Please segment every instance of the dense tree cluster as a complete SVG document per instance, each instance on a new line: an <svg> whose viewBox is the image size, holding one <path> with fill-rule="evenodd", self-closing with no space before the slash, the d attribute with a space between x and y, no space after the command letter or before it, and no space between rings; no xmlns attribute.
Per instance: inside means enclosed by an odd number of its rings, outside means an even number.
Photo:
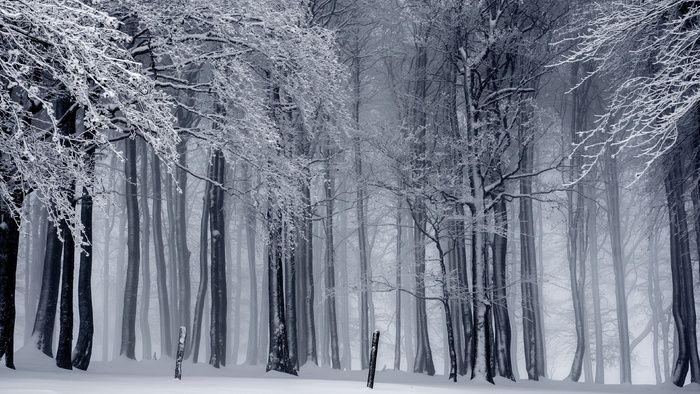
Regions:
<svg viewBox="0 0 700 394"><path fill-rule="evenodd" d="M215 368L242 362L296 375L307 362L342 369L369 368L370 334L378 329L393 346L393 367L431 375L440 370L450 379L520 379L519 363L530 381L554 375L546 357L557 335L547 321L545 289L563 261L568 313L568 380L603 383L605 363L619 363L620 383L632 383L635 346L651 341L657 382L699 382L694 267L700 259L700 127L697 36L700 4L685 0L576 2L553 0L426 1L406 0L176 0L0 0L0 358L15 369L16 294L22 294L24 347L56 359L58 367L88 369L96 342L103 361L117 355L129 358L173 357L180 327L187 329L184 357L197 363L203 353ZM73 342L75 255L78 259L78 338ZM649 315L647 327L638 333L632 309ZM559 238L559 250L542 239ZM630 294L645 290L643 304ZM614 295L614 306L604 301L606 292ZM58 345L53 344L58 311Z"/></svg>

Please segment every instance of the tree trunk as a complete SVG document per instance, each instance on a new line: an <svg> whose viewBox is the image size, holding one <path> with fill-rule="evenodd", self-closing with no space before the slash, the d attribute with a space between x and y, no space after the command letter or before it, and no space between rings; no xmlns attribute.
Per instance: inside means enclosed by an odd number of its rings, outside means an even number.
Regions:
<svg viewBox="0 0 700 394"><path fill-rule="evenodd" d="M256 245L256 213L251 193L251 176L248 164L244 162L242 163L243 179L243 190L246 192L244 200L245 207L241 210L245 216L246 238L246 249L248 261L249 281L249 308L250 314L249 319L248 336L246 356L246 364L255 365L258 359L258 307L256 263L255 259Z"/></svg>
<svg viewBox="0 0 700 394"><path fill-rule="evenodd" d="M58 344L56 356L56 364L59 368L68 369L72 369L72 357L73 323L73 295L75 252L75 242L68 223L68 218L61 221L60 228L63 240L62 272L61 283L59 322L60 324ZM74 192L75 185L71 184L67 194L71 206L75 207Z"/></svg>
<svg viewBox="0 0 700 394"><path fill-rule="evenodd" d="M496 231L494 235L493 252L493 263L494 303L493 310L495 326L495 358L498 368L499 375L514 381L512 369L510 345L511 345L511 329L508 311L506 287L506 268L507 236L508 226L507 209L505 200L501 199L495 204L495 225Z"/></svg>
<svg viewBox="0 0 700 394"><path fill-rule="evenodd" d="M314 364L318 365L316 343L316 331L314 309L314 284L313 261L313 223L312 218L313 214L311 202L310 187L309 183L311 179L307 178L302 188L303 199L304 203L304 221L303 228L305 243L305 271L306 277L305 281L306 291L305 297L306 336L306 342L307 346L306 350L307 358L311 360Z"/></svg>
<svg viewBox="0 0 700 394"><path fill-rule="evenodd" d="M153 207L153 228L156 274L158 292L160 329L161 353L166 356L171 357L173 356L172 348L173 344L172 338L171 317L167 285L167 270L165 260L165 253L162 232L163 225L162 216L162 210L161 175L160 160L154 151L152 163Z"/></svg>
<svg viewBox="0 0 700 394"><path fill-rule="evenodd" d="M672 374L672 382L679 387L684 384L689 368L691 373L691 382L698 383L700 378L700 364L698 357L695 304L693 290L693 279L688 237L687 219L683 199L684 190L683 183L683 167L678 157L674 157L665 182L666 193L669 213L672 279L673 285L673 297L672 307L678 342L678 352Z"/></svg>
<svg viewBox="0 0 700 394"><path fill-rule="evenodd" d="M211 186L210 210L211 250L211 296L212 304L211 313L210 336L211 351L209 363L216 368L226 365L227 334L226 313L227 309L226 274L225 248L226 244L225 231L224 190L222 186L225 181L225 172L226 164L221 150L214 150L213 155L213 164L212 179L219 183Z"/></svg>
<svg viewBox="0 0 700 394"><path fill-rule="evenodd" d="M629 334L627 311L627 304L625 286L625 262L623 261L622 238L620 219L619 184L618 177L617 163L616 159L606 154L604 165L608 223L610 231L612 255L615 280L616 306L618 325L618 333L620 344L620 383L631 383L631 368Z"/></svg>
<svg viewBox="0 0 700 394"><path fill-rule="evenodd" d="M34 342L37 348L49 357L53 358L53 335L58 298L60 278L62 245L58 232L59 231L51 221L48 221L46 231L47 237L44 258L41 289L33 331Z"/></svg>
<svg viewBox="0 0 700 394"><path fill-rule="evenodd" d="M187 140L182 140L178 145L178 149L179 156L178 160L180 168L175 171L179 192L175 192L175 243L177 251L178 265L177 275L178 313L178 325L189 326L191 321L190 269L190 252L187 245L187 215L186 211L187 189L187 173L182 169L187 167Z"/></svg>
<svg viewBox="0 0 700 394"><path fill-rule="evenodd" d="M401 269L402 261L402 236L403 232L402 225L402 198L399 196L396 217L396 229L397 233L396 238L396 256L395 260L396 268L396 278L395 307L395 335L394 358L394 370L400 371L401 357L401 313L402 273Z"/></svg>
<svg viewBox="0 0 700 394"><path fill-rule="evenodd" d="M291 231L284 231L283 246L285 259L284 263L285 275L284 273L285 283L285 292L286 312L289 352L289 356L295 370L299 369L297 325L296 293L297 281L297 265L296 256L294 252L296 247L295 242L291 237Z"/></svg>
<svg viewBox="0 0 700 394"><path fill-rule="evenodd" d="M15 214L3 199L0 199L0 361L4 358L6 367L14 369L14 340L15 306L16 273L20 234L20 217ZM13 196L15 206L21 206L24 198L22 192L14 191ZM4 155L0 153L0 161ZM42 293L44 292L42 283Z"/></svg>
<svg viewBox="0 0 700 394"><path fill-rule="evenodd" d="M169 299L171 303L171 311L170 315L171 319L170 325L171 335L172 339L179 337L178 327L180 327L179 320L179 304L180 296L178 290L178 257L176 243L176 232L177 222L175 216L175 196L177 192L174 187L172 177L168 176L165 177L166 195L166 205L168 221L168 235L167 237L169 270L168 271L168 280L169 284L168 288L170 292Z"/></svg>
<svg viewBox="0 0 700 394"><path fill-rule="evenodd" d="M592 187L586 203L588 207L588 246L590 250L591 284L592 299L593 303L594 322L595 344L595 383L604 384L604 366L603 343L603 332L599 279L598 245L597 224L597 201L595 191L595 187Z"/></svg>
<svg viewBox="0 0 700 394"><path fill-rule="evenodd" d="M212 195L211 190L212 186L211 182L206 181L203 197L202 213L200 227L200 248L199 253L200 271L200 278L195 305L192 333L190 341L186 343L185 357L188 358L191 353L193 364L198 362L199 351L201 339L202 321L208 282L208 245L209 239L208 235L211 206L211 199ZM207 175L211 179L213 175L213 163L210 162L208 166Z"/></svg>
<svg viewBox="0 0 700 394"><path fill-rule="evenodd" d="M142 284L142 292L139 321L141 330L142 354L142 359L149 360L152 356L152 352L150 328L149 322L150 306L150 289L151 285L150 274L150 215L148 203L148 148L145 142L142 145L141 171L140 184L141 206L142 223L141 250L142 262L141 266Z"/></svg>
<svg viewBox="0 0 700 394"><path fill-rule="evenodd" d="M282 237L283 227L282 214L279 207L275 206L275 202L270 199L267 216L269 230L270 244L267 257L268 263L268 271L269 329L269 347L266 371L274 370L294 375L297 374L293 364L289 357L285 313L283 269L283 258Z"/></svg>
<svg viewBox="0 0 700 394"><path fill-rule="evenodd" d="M136 141L128 137L125 141L126 204L127 210L128 233L127 242L128 256L123 305L120 354L135 360L135 352L136 338L135 329L137 305L140 258L139 209L137 183L136 158Z"/></svg>
<svg viewBox="0 0 700 394"><path fill-rule="evenodd" d="M327 150L324 177L324 185L326 212L326 216L324 221L326 249L325 258L326 265L325 269L326 311L329 332L327 332L330 341L331 359L332 369L341 369L340 362L336 309L335 263L335 255L333 225L334 206L335 180L331 162L331 153L329 149Z"/></svg>

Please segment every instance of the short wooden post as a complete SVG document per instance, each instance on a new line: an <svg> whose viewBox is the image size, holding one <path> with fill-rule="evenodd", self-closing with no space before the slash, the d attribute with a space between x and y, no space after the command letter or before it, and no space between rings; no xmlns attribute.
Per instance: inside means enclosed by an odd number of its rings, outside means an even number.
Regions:
<svg viewBox="0 0 700 394"><path fill-rule="evenodd" d="M181 380L182 372L182 363L184 355L185 344L186 338L186 327L182 325L179 329L179 335L177 351L176 355L175 378Z"/></svg>
<svg viewBox="0 0 700 394"><path fill-rule="evenodd" d="M373 335L371 348L370 355L370 360L368 376L367 383L367 387L373 388L374 384L375 377L377 354L379 341L380 331L375 331Z"/></svg>

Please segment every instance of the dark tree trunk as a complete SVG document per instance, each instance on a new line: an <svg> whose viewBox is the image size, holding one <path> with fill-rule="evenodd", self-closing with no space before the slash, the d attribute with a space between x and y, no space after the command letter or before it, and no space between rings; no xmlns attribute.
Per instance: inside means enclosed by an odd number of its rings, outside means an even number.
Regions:
<svg viewBox="0 0 700 394"><path fill-rule="evenodd" d="M87 370L91 359L94 328L91 284L93 243L93 200L87 187L83 187L81 202L81 222L83 229L78 285L79 332L77 341L73 353L72 365L76 368L82 370ZM86 166L91 178L94 178L95 158L95 148L92 142L94 135L91 129L85 131L89 146L86 151ZM81 124L83 125L84 113L81 109L80 115Z"/></svg>
<svg viewBox="0 0 700 394"><path fill-rule="evenodd" d="M59 331L58 346L56 356L56 364L59 368L68 369L72 369L72 356L73 324L73 295L75 252L75 243L67 219L63 219L60 226L63 240L62 273L61 284L59 321L60 327ZM74 190L75 186L73 183L67 193L71 205L75 207L74 194Z"/></svg>
<svg viewBox="0 0 700 394"><path fill-rule="evenodd" d="M53 336L58 298L60 279L62 244L59 237L58 230L51 221L48 221L46 231L47 237L44 258L41 289L33 331L34 342L37 348L49 357L53 358Z"/></svg>
<svg viewBox="0 0 700 394"><path fill-rule="evenodd" d="M126 194L127 219L128 231L127 242L128 258L123 304L120 354L135 360L136 331L135 327L136 323L140 259L139 208L138 200L136 158L136 141L128 137L125 141L125 164L126 182L125 186Z"/></svg>
<svg viewBox="0 0 700 394"><path fill-rule="evenodd" d="M0 198L0 361L4 358L6 367L14 369L14 336L15 314L15 295L17 262L20 234L19 228L20 224L20 217L16 215L4 200ZM24 198L22 192L15 192L13 196L15 206L21 206ZM0 152L0 160L4 158Z"/></svg>
<svg viewBox="0 0 700 394"><path fill-rule="evenodd" d="M92 197L86 188L83 188L83 192L81 200L81 220L83 228L83 244L80 256L80 263L78 285L78 304L80 321L78 337L73 354L73 359L72 363L75 368L83 370L87 370L91 359L94 327L93 316L91 284L92 264L92 218L93 204Z"/></svg>
<svg viewBox="0 0 700 394"><path fill-rule="evenodd" d="M496 233L494 234L493 255L493 285L494 302L493 310L495 325L495 359L498 369L498 375L515 381L512 370L510 344L511 346L511 329L508 311L506 287L506 268L507 236L508 226L507 209L505 200L501 199L495 204L495 221Z"/></svg>
<svg viewBox="0 0 700 394"><path fill-rule="evenodd" d="M540 360L545 356L541 352L543 339L541 335L542 323L539 305L541 301L539 288L540 284L537 269L537 256L535 248L535 235L532 200L528 197L519 199L519 210L521 269L521 283L523 318L523 341L527 374L529 380L539 380L539 376L544 376L546 372L541 369L542 364ZM524 155L522 171L526 173L532 171L533 163L533 146L526 146ZM528 177L520 180L520 193L525 196L532 195L532 179Z"/></svg>
<svg viewBox="0 0 700 394"><path fill-rule="evenodd" d="M687 218L684 203L683 167L678 157L674 157L665 180L665 184L669 214L672 276L673 288L672 308L678 341L677 357L672 374L672 382L678 386L683 386L689 369L691 373L691 382L698 383L700 378L700 363L698 359L698 352L696 332L696 320L695 303L693 291L693 279L688 236Z"/></svg>
<svg viewBox="0 0 700 394"><path fill-rule="evenodd" d="M161 352L164 355L170 357L173 355L172 348L173 344L172 340L171 317L167 285L167 270L165 260L165 255L162 231L163 226L162 215L162 210L161 175L160 160L156 154L153 154L152 166L153 208L153 224L154 246L159 307Z"/></svg>
<svg viewBox="0 0 700 394"><path fill-rule="evenodd" d="M224 190L222 186L225 181L225 172L226 164L221 150L214 150L213 155L213 164L212 179L219 183L211 186L210 210L211 250L211 295L212 305L211 312L210 335L211 352L209 363L216 368L226 365L227 333L226 314L227 308L226 269L225 248L226 244L225 229Z"/></svg>
<svg viewBox="0 0 700 394"><path fill-rule="evenodd" d="M294 375L297 374L293 364L289 357L285 311L283 269L283 259L282 236L283 229L282 214L279 207L275 206L273 200L269 204L267 217L270 241L267 257L268 263L268 273L269 327L269 347L266 371L274 370Z"/></svg>

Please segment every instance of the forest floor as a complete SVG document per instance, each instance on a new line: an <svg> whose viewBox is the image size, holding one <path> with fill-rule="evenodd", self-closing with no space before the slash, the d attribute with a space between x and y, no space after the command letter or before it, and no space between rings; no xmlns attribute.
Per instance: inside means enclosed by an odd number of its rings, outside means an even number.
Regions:
<svg viewBox="0 0 700 394"><path fill-rule="evenodd" d="M366 373L359 371L335 371L325 368L303 368L298 377L273 372L265 374L263 366L240 366L215 369L205 364L194 364L187 362L183 364L183 377L181 382L172 378L174 362L169 359L157 361L144 361L136 362L122 359L109 362L93 362L88 372L59 370L49 358L19 354L16 358L17 371L0 368L0 393L15 394L136 394L140 393L157 394L203 394L260 393L303 394L388 393L465 394L543 394L574 393L578 394L607 393L613 394L622 393L656 394L671 393L698 393L698 385L681 389L671 385L654 386L644 385L598 385L553 381L534 382L524 381L514 382L500 380L494 385L464 381L456 383L447 382L444 376L431 377L403 372L377 371L375 389L371 391L365 387Z"/></svg>

